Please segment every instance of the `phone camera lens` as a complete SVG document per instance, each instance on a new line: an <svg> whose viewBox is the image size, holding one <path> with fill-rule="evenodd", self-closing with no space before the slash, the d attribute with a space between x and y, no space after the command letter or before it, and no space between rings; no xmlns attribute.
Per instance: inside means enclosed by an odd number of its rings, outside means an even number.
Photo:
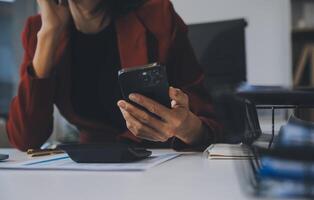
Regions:
<svg viewBox="0 0 314 200"><path fill-rule="evenodd" d="M151 77L146 75L147 76L143 76L143 79L144 83L148 84L151 80Z"/></svg>
<svg viewBox="0 0 314 200"><path fill-rule="evenodd" d="M159 76L160 74L159 70L153 70L152 73L154 76Z"/></svg>
<svg viewBox="0 0 314 200"><path fill-rule="evenodd" d="M154 84L157 85L161 82L160 79L156 79L155 81L154 79Z"/></svg>

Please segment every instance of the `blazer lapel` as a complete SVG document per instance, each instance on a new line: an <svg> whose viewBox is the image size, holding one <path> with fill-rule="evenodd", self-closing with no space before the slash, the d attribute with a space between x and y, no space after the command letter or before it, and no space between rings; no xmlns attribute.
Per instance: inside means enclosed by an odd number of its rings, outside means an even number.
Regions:
<svg viewBox="0 0 314 200"><path fill-rule="evenodd" d="M131 13L124 17L119 18L116 22L117 36L118 40L118 44L120 55L120 59L122 68L128 68L147 64L148 62L147 47L146 30L145 28L138 18L135 13Z"/></svg>

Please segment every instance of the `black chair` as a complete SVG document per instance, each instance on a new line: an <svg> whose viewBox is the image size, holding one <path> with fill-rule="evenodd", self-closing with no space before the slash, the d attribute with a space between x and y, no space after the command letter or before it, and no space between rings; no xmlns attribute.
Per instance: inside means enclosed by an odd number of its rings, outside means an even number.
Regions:
<svg viewBox="0 0 314 200"><path fill-rule="evenodd" d="M246 73L246 62L245 39L245 27L247 26L247 22L243 19L239 19L235 20L231 20L218 22L189 25L189 38L194 49L197 58L204 70L206 77L206 87L212 90L223 85L236 85L242 82L247 82Z"/></svg>
<svg viewBox="0 0 314 200"><path fill-rule="evenodd" d="M250 144L261 135L261 131L256 110L255 105L246 99L236 96L236 89L243 83L247 81L246 74L246 61L245 38L245 29L248 24L245 19L232 20L217 22L189 25L189 38L194 49L196 56L204 71L205 77L204 85L211 97L218 117L224 127L224 137L222 141L217 142L234 143L242 142Z"/></svg>

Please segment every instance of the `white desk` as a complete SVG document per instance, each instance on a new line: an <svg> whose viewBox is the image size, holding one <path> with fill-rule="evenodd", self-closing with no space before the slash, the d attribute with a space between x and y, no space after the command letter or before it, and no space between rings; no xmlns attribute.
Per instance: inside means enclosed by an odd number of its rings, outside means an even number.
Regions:
<svg viewBox="0 0 314 200"><path fill-rule="evenodd" d="M18 171L0 170L0 200L59 200L63 199L68 200L72 199L79 200L95 200L99 199L104 200L164 200L168 199L177 200L189 200L206 199L219 200L223 199L230 200L254 199L243 192L238 177L236 167L242 161L219 161L208 160L203 157L201 153L196 154L185 155L143 172L89 172L67 171ZM9 153L11 160L24 160L28 157L23 153L17 151L8 149L0 149L0 153Z"/></svg>

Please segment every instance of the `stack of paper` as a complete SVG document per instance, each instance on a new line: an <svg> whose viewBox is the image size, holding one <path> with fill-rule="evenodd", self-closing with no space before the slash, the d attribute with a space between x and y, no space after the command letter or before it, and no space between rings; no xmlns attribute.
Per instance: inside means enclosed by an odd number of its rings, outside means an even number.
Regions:
<svg viewBox="0 0 314 200"><path fill-rule="evenodd" d="M209 159L247 159L253 157L253 155L249 148L246 146L242 144L237 144L233 145L229 144L213 144L206 149L204 153L206 154Z"/></svg>
<svg viewBox="0 0 314 200"><path fill-rule="evenodd" d="M181 154L178 153L153 153L149 158L142 160L134 162L128 163L98 163L100 164L94 163L77 163L71 160L67 154L63 154L50 156L46 156L42 158L27 160L29 161L15 162L11 162L9 161L4 163L0 163L0 169L4 169L29 170L70 170L93 171L144 171L177 157Z"/></svg>

